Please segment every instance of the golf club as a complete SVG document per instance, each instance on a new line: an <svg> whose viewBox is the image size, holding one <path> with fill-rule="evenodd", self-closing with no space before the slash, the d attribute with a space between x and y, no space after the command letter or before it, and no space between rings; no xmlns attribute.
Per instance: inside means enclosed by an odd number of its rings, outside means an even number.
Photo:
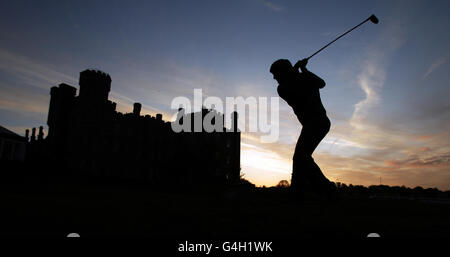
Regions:
<svg viewBox="0 0 450 257"><path fill-rule="evenodd" d="M372 23L376 24L380 23L379 22L378 18L374 15L372 14L370 17L365 20L349 30L338 37L323 47L307 58L306 59L308 60L327 47L339 39L353 30L360 26L366 22L370 20Z"/></svg>

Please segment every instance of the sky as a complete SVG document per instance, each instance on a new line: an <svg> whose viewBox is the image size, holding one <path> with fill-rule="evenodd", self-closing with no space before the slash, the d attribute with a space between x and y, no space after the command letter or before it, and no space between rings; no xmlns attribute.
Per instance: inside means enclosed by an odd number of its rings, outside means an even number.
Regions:
<svg viewBox="0 0 450 257"><path fill-rule="evenodd" d="M326 87L321 90L321 97L332 124L331 130L312 156L330 180L348 184L368 185L379 184L414 187L436 187L442 190L450 190L450 108L448 99L450 91L450 34L449 1L318 1L245 0L235 1L82 1L43 1L1 0L0 5L0 120L0 125L23 135L26 128L46 125L50 88L64 82L78 87L79 72L88 68L101 69L112 76L111 100L117 102L119 112L131 112L133 102L143 103L143 114L163 113L163 119L170 120L175 111L170 108L171 100L178 96L193 97L194 88L201 88L205 96L230 97L276 97L276 84L269 71L270 64L281 57L294 63L307 56L374 13L380 20L379 24L366 23L310 60L308 68L326 81ZM302 127L290 107L280 98L279 117L280 138L275 143L261 143L261 133L243 132L241 143L241 167L245 178L258 185L275 185L282 179L290 180L293 150Z"/></svg>

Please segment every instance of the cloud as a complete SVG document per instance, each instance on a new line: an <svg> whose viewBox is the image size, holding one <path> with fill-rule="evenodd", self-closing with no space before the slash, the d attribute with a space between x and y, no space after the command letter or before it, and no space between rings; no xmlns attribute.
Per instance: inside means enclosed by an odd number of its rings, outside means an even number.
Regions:
<svg viewBox="0 0 450 257"><path fill-rule="evenodd" d="M194 89L201 88L204 97L211 95L225 98L225 96L233 95L234 90L230 85L226 85L223 79L219 75L198 68L188 67L183 67L173 62L158 60L160 61L140 65L139 68L127 69L120 71L113 80L115 94L124 96L126 94L128 98L133 98L133 101L140 102L154 111L167 111L165 112L176 111L170 109L171 101L176 97L183 96L193 100Z"/></svg>
<svg viewBox="0 0 450 257"><path fill-rule="evenodd" d="M367 128L367 123L365 122L372 108L376 106L380 101L380 91L384 84L385 78L385 72L379 64L373 61L368 61L359 77L359 85L366 95L364 99L356 104L355 103L353 115L350 120L350 124L357 129L363 129Z"/></svg>
<svg viewBox="0 0 450 257"><path fill-rule="evenodd" d="M387 69L391 56L397 49L403 45L406 40L405 28L400 25L404 23L404 18L399 17L397 20L389 22L380 33L378 37L367 49L361 62L357 83L359 87L364 93L364 98L355 104L353 113L348 121L342 120L337 124L333 126L330 135L335 138L339 138L341 142L345 142L347 146L366 151L393 150L393 147L403 144L401 140L405 137L399 132L384 126L376 121L373 117L377 112L379 106L383 101L382 92L386 82L387 73Z"/></svg>
<svg viewBox="0 0 450 257"><path fill-rule="evenodd" d="M74 84L78 81L75 77L68 75L51 68L47 65L33 60L27 57L8 51L4 49L0 49L0 70L7 73L12 76L16 77L18 82L19 81L25 84L43 89L48 89L49 86L56 85L60 83L65 83Z"/></svg>
<svg viewBox="0 0 450 257"><path fill-rule="evenodd" d="M8 75L0 81L0 109L6 110L27 115L43 117L48 112L49 96L50 87L63 83L74 85L78 84L78 79L73 76L65 74L56 70L48 65L25 56L8 51L4 49L0 49L0 71ZM117 81L121 84L122 88L114 88L110 93L110 100L117 102L117 110L123 112L131 112L133 103L138 101L116 91L117 89L125 91L130 88L132 92L134 87L128 87L129 83L122 81L113 79L113 87L117 85ZM156 113L162 113L167 121L172 117L172 113L160 109L143 102L142 114L156 115ZM161 73L163 77L165 75L170 84L183 79L178 76L170 76L174 74ZM155 95L153 91L152 94L146 94L161 100L167 99L167 97L163 98L159 95ZM145 81L135 86L140 86L145 89ZM186 80L187 83L195 83L191 80ZM169 88L167 84L162 86ZM144 93L150 92L146 89ZM143 92L137 92L138 95ZM133 78L136 76L129 76ZM166 88L159 88L162 90ZM168 106L170 102L166 103Z"/></svg>
<svg viewBox="0 0 450 257"><path fill-rule="evenodd" d="M378 183L381 176L383 184L394 186L403 185L410 187L422 186L423 187L437 187L443 190L450 190L450 167L449 154L439 155L427 158L423 158L418 155L413 155L402 159L386 160L382 158L374 156L360 157L354 156L348 157L328 154L321 152L316 155L316 159L325 174L329 179L349 184L359 184L367 186Z"/></svg>
<svg viewBox="0 0 450 257"><path fill-rule="evenodd" d="M273 3L273 2L266 0L262 0L262 3L268 8L276 12L279 12L284 10L285 8L279 5Z"/></svg>
<svg viewBox="0 0 450 257"><path fill-rule="evenodd" d="M68 83L74 82L75 78L55 70L42 63L33 60L27 57L13 53L4 49L0 49L0 71L5 74L0 81L0 109L6 110L27 116L36 117L44 117L48 110L49 96L50 87L63 82Z"/></svg>
<svg viewBox="0 0 450 257"><path fill-rule="evenodd" d="M450 154L442 155L434 156L426 158L422 158L418 155L414 155L402 160L388 160L384 161L384 165L383 169L386 170L408 168L424 168L439 167L446 168L450 167Z"/></svg>
<svg viewBox="0 0 450 257"><path fill-rule="evenodd" d="M441 66L445 64L448 60L449 56L448 55L446 56L441 57L433 62L430 66L427 71L423 76L422 79L423 79L427 78L430 74L436 70Z"/></svg>
<svg viewBox="0 0 450 257"><path fill-rule="evenodd" d="M126 96L120 94L113 91L111 91L109 96L109 100L116 102L116 110L123 113L127 113L132 112L133 106L133 104L138 102ZM171 119L172 115L172 113L165 112L157 108L144 104L142 104L141 113L141 115L146 115L148 114L152 116L156 116L156 114L163 114L163 119L167 121Z"/></svg>
<svg viewBox="0 0 450 257"><path fill-rule="evenodd" d="M381 32L379 37L368 48L362 67L363 67L358 78L358 84L365 94L365 98L354 106L354 111L349 123L356 129L365 130L374 128L370 123L368 117L374 107L375 107L382 101L381 96L381 92L386 80L386 71L389 61L390 55L396 50L403 45L406 40L404 28L401 25L403 22L401 18L395 22L389 25Z"/></svg>
<svg viewBox="0 0 450 257"><path fill-rule="evenodd" d="M28 92L28 91L16 88L11 88L4 86L0 84L2 89L0 96L0 109L6 110L14 112L27 113L40 116L48 111L48 104L49 98L47 95L35 94Z"/></svg>

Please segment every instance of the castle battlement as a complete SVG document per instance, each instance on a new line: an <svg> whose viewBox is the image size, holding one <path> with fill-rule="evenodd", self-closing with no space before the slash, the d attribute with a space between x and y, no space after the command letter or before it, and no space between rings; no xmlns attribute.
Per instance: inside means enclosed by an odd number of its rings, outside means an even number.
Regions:
<svg viewBox="0 0 450 257"><path fill-rule="evenodd" d="M80 88L80 92L79 94L80 98L84 99L107 100L111 87L111 79L110 75L102 71L98 70L92 70L88 69L80 72L79 82Z"/></svg>
<svg viewBox="0 0 450 257"><path fill-rule="evenodd" d="M104 83L111 84L111 78L109 74L100 70L91 69L87 69L81 72L80 73L80 81L78 82L82 83L85 81L91 80L99 81L97 82L103 81Z"/></svg>

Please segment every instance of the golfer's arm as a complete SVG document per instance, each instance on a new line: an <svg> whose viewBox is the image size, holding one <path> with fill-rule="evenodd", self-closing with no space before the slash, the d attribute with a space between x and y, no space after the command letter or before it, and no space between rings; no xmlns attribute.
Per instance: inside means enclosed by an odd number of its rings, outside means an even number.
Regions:
<svg viewBox="0 0 450 257"><path fill-rule="evenodd" d="M310 83L319 88L324 88L326 84L325 81L318 76L311 72L305 68L305 69L301 70L303 71L301 72L308 76L308 78L310 81Z"/></svg>

